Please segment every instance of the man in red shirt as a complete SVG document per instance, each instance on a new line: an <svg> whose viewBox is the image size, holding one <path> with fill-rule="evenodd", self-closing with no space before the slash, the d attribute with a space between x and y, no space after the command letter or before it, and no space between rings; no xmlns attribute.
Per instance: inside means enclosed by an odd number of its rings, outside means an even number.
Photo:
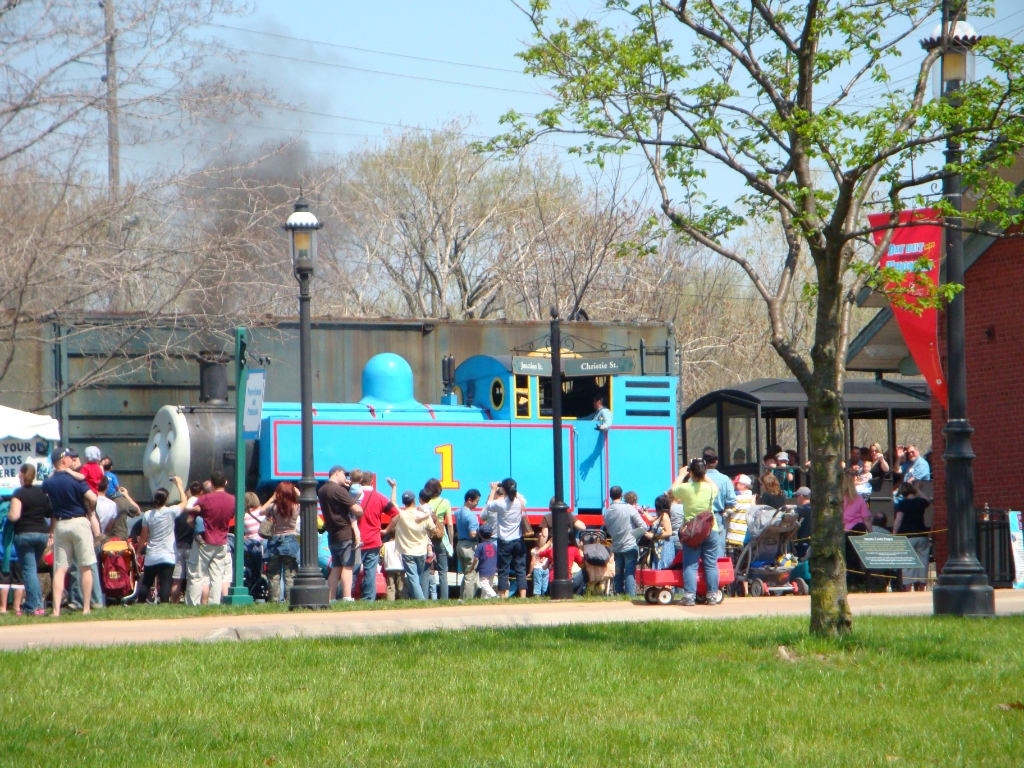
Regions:
<svg viewBox="0 0 1024 768"><path fill-rule="evenodd" d="M228 560L227 551L227 537L235 518L235 497L226 492L227 479L222 472L214 472L210 479L214 491L201 495L186 519L189 526L194 527L196 517L202 517L204 522L203 542L197 544L196 553L190 557L186 601L187 605L201 605L203 580L208 577L210 586L208 603L219 604L221 600L221 585L225 580Z"/></svg>
<svg viewBox="0 0 1024 768"><path fill-rule="evenodd" d="M84 451L86 462L78 471L84 476L86 481L94 493L99 493L98 486L105 473L99 463L103 455L97 446L87 446Z"/></svg>
<svg viewBox="0 0 1024 768"><path fill-rule="evenodd" d="M382 541L381 533L385 516L390 521L391 516L397 512L394 503L376 490L376 477L373 472L365 470L361 473L363 490L360 499L355 499L364 512L358 521L362 544L361 549L362 582L360 599L373 602L376 598L376 579ZM392 497L396 492L396 481L388 477L387 481L391 488Z"/></svg>

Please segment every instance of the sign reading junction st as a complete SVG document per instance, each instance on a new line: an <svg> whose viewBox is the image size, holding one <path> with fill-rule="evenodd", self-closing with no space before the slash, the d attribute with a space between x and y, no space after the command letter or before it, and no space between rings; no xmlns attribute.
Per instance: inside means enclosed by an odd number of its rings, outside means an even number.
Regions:
<svg viewBox="0 0 1024 768"><path fill-rule="evenodd" d="M563 377L596 376L629 373L633 372L633 359L628 357L588 358L572 357L562 357ZM522 375L528 375L551 376L552 370L550 357L512 357L512 364L513 372Z"/></svg>

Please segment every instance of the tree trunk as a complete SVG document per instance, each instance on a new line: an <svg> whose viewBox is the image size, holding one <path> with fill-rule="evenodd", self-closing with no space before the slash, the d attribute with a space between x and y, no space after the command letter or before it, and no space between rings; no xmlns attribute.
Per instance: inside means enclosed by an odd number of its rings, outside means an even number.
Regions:
<svg viewBox="0 0 1024 768"><path fill-rule="evenodd" d="M844 633L851 628L851 617L846 588L845 547L840 459L844 454L844 426L841 388L816 372L813 389L808 394L807 421L812 499L812 523L810 567L812 576L810 629L815 634L833 636Z"/></svg>
<svg viewBox="0 0 1024 768"><path fill-rule="evenodd" d="M819 290L815 330L815 342L811 352L813 367L809 384L805 389L808 398L807 419L811 483L812 530L811 537L811 632L823 636L837 636L851 629L851 614L847 598L842 493L842 461L845 455L843 386L845 365L839 358L843 349L842 284L837 266L839 260L825 258L818 263Z"/></svg>

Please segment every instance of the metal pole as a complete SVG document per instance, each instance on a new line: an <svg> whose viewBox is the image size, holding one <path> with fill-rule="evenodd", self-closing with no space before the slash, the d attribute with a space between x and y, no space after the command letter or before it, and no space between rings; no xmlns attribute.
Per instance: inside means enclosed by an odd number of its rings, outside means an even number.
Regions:
<svg viewBox="0 0 1024 768"><path fill-rule="evenodd" d="M316 484L314 473L313 444L310 299L309 284L313 274L311 269L298 272L300 288L299 300L300 318L300 373L302 452L302 478L299 483L300 531L300 564L291 593L290 608L327 608L329 604L328 588L318 564L317 507Z"/></svg>
<svg viewBox="0 0 1024 768"><path fill-rule="evenodd" d="M560 323L556 309L552 306L551 337L550 347L551 353L552 431L554 458L554 477L555 501L552 507L552 536L554 577L549 586L549 595L552 600L571 600L573 596L568 561L568 506L564 500L563 473L562 420L562 382L560 352Z"/></svg>
<svg viewBox="0 0 1024 768"><path fill-rule="evenodd" d="M949 556L933 592L933 609L935 614L992 616L995 612L994 591L988 582L987 574L977 558L972 462L974 458L970 437L974 431L967 418L964 292L959 292L946 308L947 346L948 421L943 431L946 438L945 450L947 518ZM946 220L946 283L964 285L963 244L960 216L951 216ZM957 213L962 210L961 175L957 173L943 179L943 195ZM949 138L945 154L947 167L959 166L962 158L960 142ZM943 40L949 39L950 11L948 2L943 4ZM960 86L951 82L948 93L954 93Z"/></svg>
<svg viewBox="0 0 1024 768"><path fill-rule="evenodd" d="M243 435L243 422L245 401L247 332L245 328L237 327L235 333L236 391L235 396L236 423L235 450L235 475L234 482L235 500L234 573L233 584L223 602L233 605L253 604L253 599L244 585L244 517L245 513L244 498L246 488L245 441Z"/></svg>

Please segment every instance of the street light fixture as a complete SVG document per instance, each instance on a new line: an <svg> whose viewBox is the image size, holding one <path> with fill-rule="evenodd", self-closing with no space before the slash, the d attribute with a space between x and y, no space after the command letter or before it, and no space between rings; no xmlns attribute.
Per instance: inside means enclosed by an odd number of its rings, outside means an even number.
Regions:
<svg viewBox="0 0 1024 768"><path fill-rule="evenodd" d="M325 608L329 606L328 588L318 565L317 508L316 483L314 472L313 448L310 297L309 285L314 273L318 230L323 226L309 209L309 203L300 195L294 206L294 211L282 227L290 234L291 254L294 274L299 284L301 420L302 450L302 477L299 483L300 533L300 563L290 595L290 608Z"/></svg>
<svg viewBox="0 0 1024 768"><path fill-rule="evenodd" d="M946 466L946 490L949 555L933 594L933 612L939 614L988 616L995 613L994 592L977 557L972 462L974 458L970 437L974 431L967 418L964 295L960 291L946 307L947 347L948 421L943 431L946 437L946 448L943 456ZM940 97L956 105L960 88L973 77L973 47L980 39L974 29L964 20L965 5L958 2L956 12L951 15L950 0L943 0L942 21L930 38L920 43L926 51L941 50L941 56L936 76L937 90ZM946 219L946 283L964 285L963 240L960 215L955 215ZM961 175L957 173L944 178L943 195L957 214L962 211ZM955 138L948 138L945 152L947 168L959 166L962 160L961 143Z"/></svg>

